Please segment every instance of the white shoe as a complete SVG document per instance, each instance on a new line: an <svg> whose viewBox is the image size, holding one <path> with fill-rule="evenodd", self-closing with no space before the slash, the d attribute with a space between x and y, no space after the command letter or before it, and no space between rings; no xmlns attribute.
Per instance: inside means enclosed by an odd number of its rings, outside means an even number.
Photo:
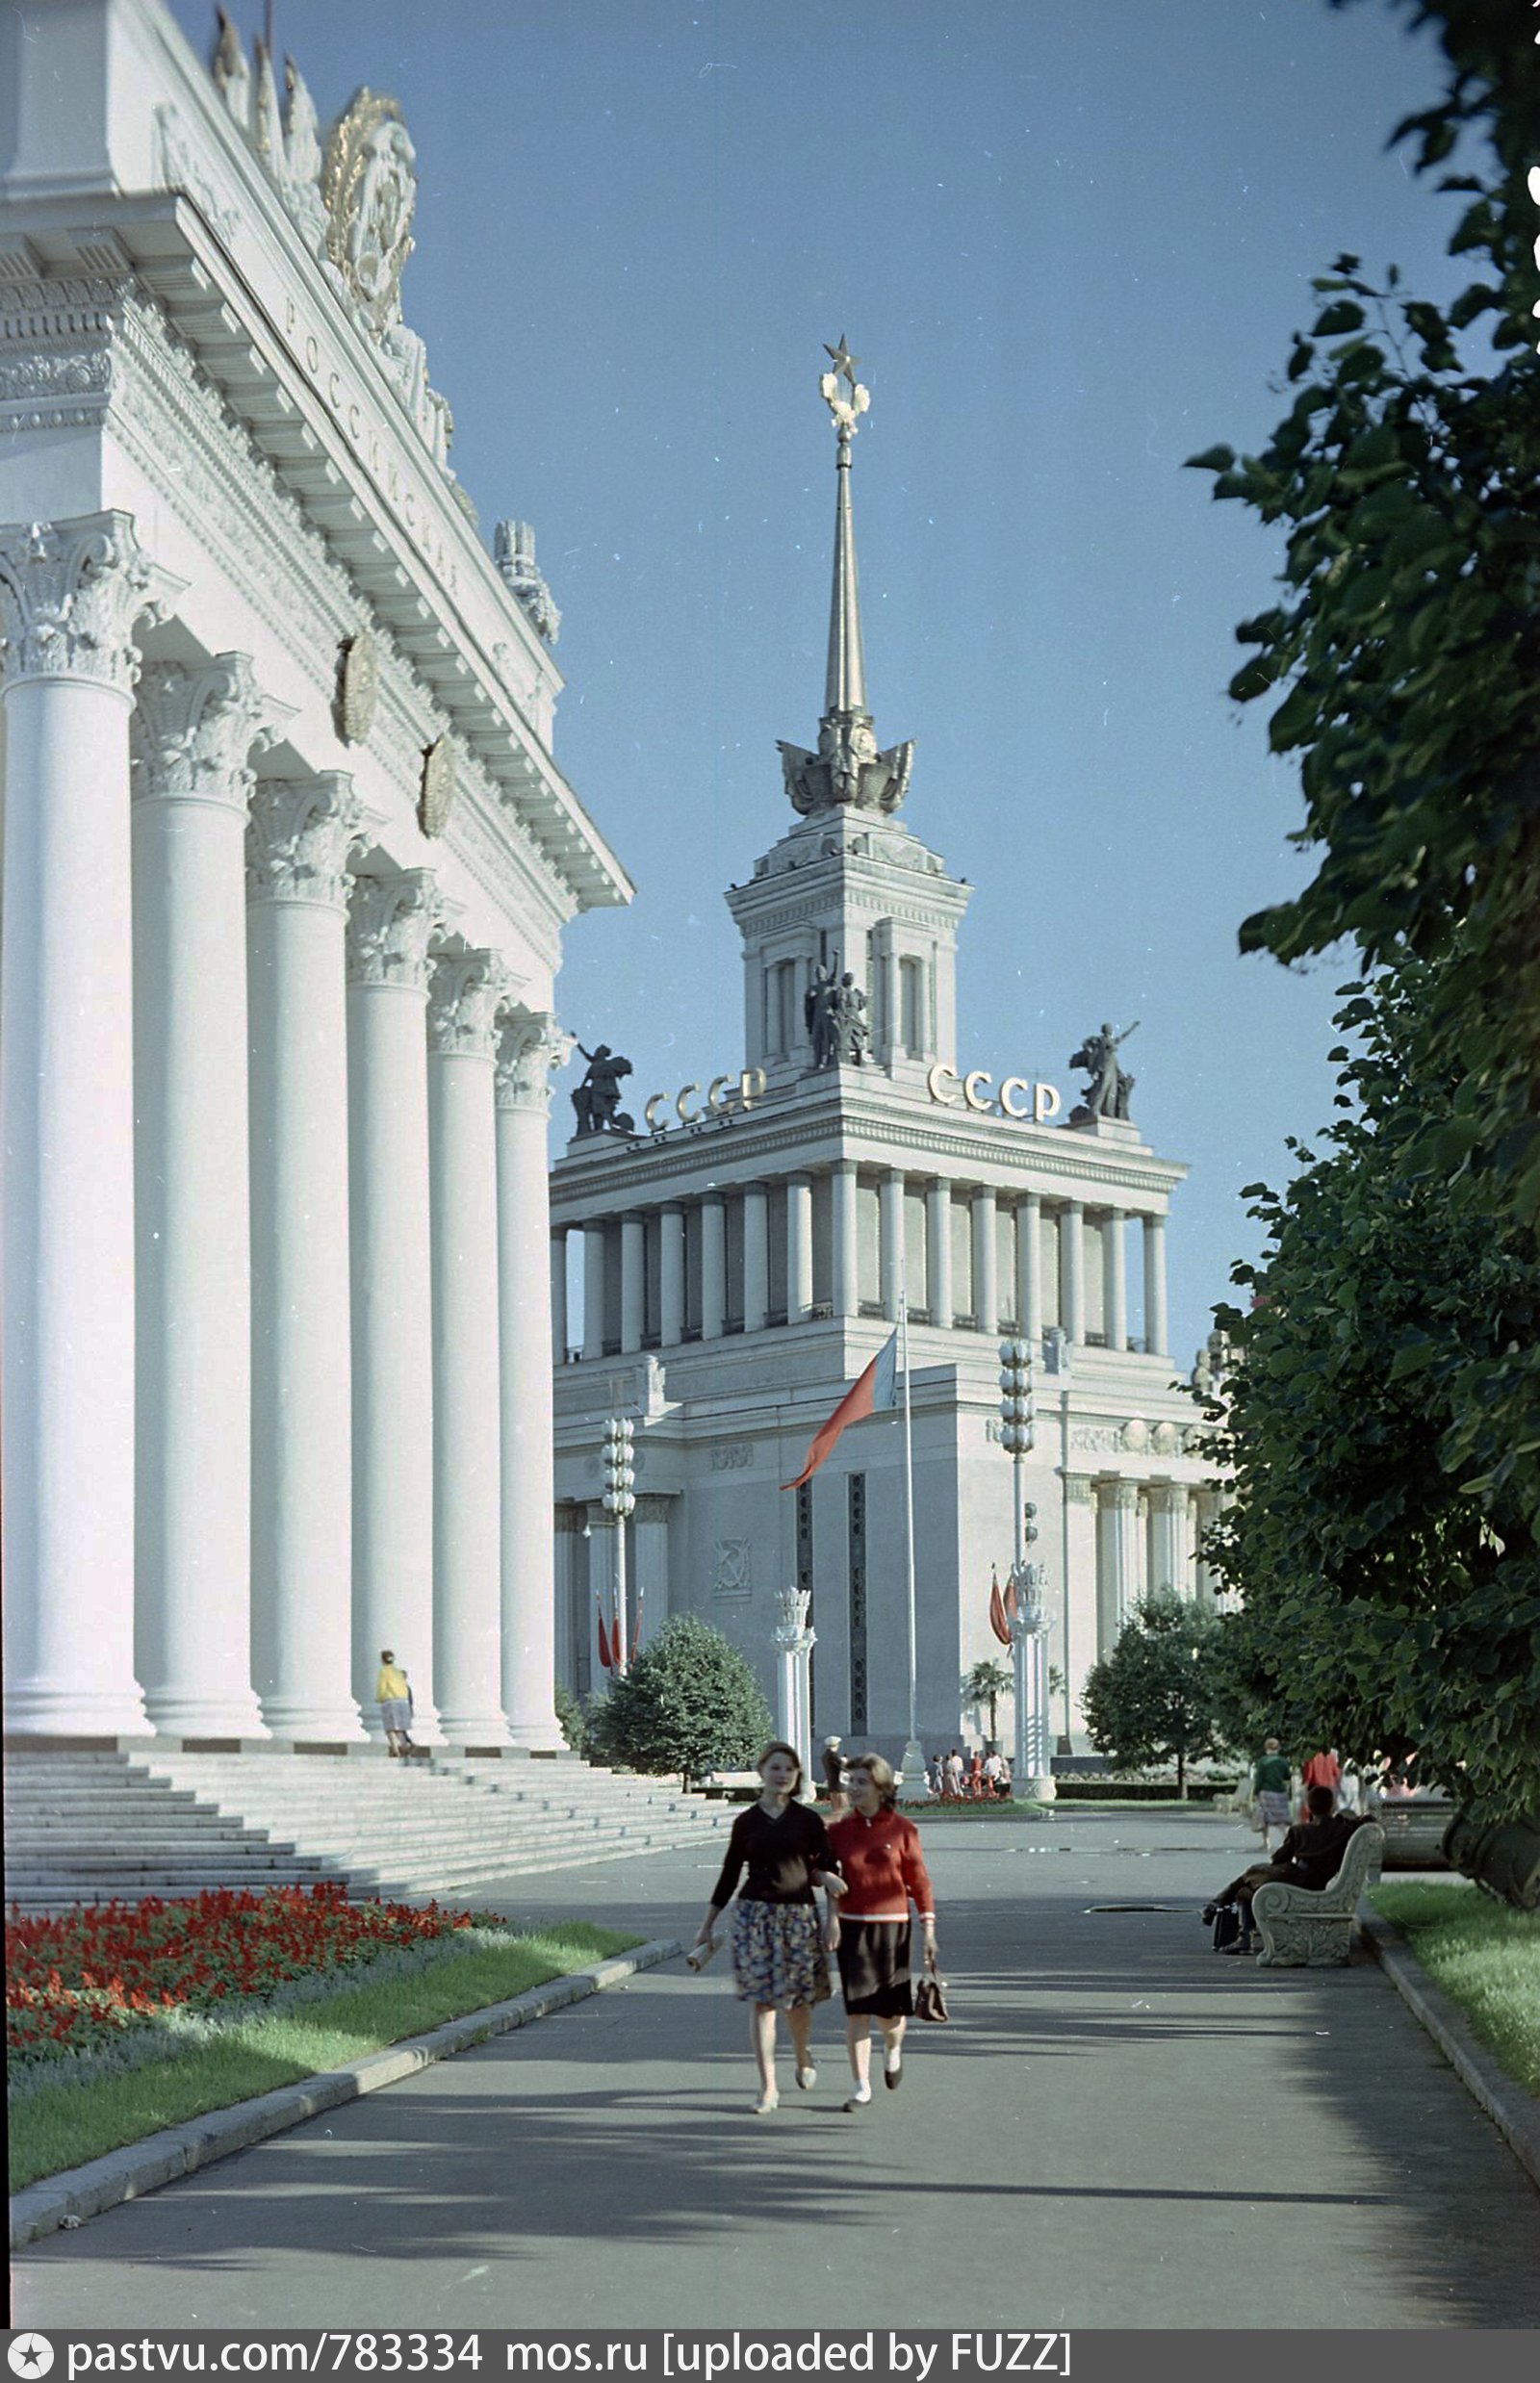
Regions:
<svg viewBox="0 0 1540 2383"><path fill-rule="evenodd" d="M868 2082L856 2088L843 2105L843 2110L848 2113L868 2106L872 2099L871 2088Z"/></svg>
<svg viewBox="0 0 1540 2383"><path fill-rule="evenodd" d="M811 2089L816 2086L818 2073L815 2065L809 2064L803 2066L798 2066L795 2071L795 2081L798 2088L806 2091Z"/></svg>
<svg viewBox="0 0 1540 2383"><path fill-rule="evenodd" d="M779 2093L777 2088L773 2086L765 2089L754 2107L754 2114L772 2114L779 2109Z"/></svg>

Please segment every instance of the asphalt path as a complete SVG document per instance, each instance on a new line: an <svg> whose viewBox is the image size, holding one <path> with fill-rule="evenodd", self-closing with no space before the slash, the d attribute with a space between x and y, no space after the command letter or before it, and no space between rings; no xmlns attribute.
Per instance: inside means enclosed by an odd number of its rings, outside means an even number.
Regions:
<svg viewBox="0 0 1540 2383"><path fill-rule="evenodd" d="M13 2323L81 2327L784 2326L1526 2327L1540 2322L1540 2194L1373 1961L1330 1971L1270 1971L1211 1953L1195 1911L1249 1858L1252 1839L1212 1813L1134 1812L1016 1823L937 1821L926 1833L955 2024L911 2029L904 2086L850 2116L838 2003L818 2014L819 2085L798 2093L783 2050L781 2111L757 2118L746 2022L720 1960L697 1979L676 1961L32 2247L13 2262ZM660 1936L692 1934L716 1873L710 1849L688 1849L508 1883L476 1900L518 1915L580 1914Z"/></svg>

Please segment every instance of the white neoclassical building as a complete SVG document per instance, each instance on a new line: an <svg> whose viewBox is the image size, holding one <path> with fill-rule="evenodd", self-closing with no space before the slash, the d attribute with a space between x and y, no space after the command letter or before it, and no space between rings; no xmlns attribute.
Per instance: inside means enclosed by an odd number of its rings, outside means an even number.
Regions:
<svg viewBox="0 0 1540 2383"><path fill-rule="evenodd" d="M156 0L22 0L0 15L0 635L5 807L3 952L5 1712L8 1742L133 1736L348 1745L373 1730L376 1652L389 1643L411 1670L421 1740L498 1749L554 1743L547 1125L550 1071L568 1047L552 1019L562 925L630 888L552 758L556 619L523 525L500 523L490 553L448 462L449 418L399 304L415 193L412 143L396 102L364 90L326 135L300 75L226 34L209 70Z"/></svg>
<svg viewBox="0 0 1540 2383"><path fill-rule="evenodd" d="M962 1675L1004 1651L988 1623L991 1573L1006 1580L1014 1553L1014 1473L1000 1441L999 1337L1026 1340L1037 1359L1037 1443L1023 1469L1044 1565L1055 1733L1065 1750L1083 1745L1078 1701L1086 1674L1149 1589L1212 1597L1200 1538L1219 1493L1195 1443L1201 1415L1168 1349L1166 1222L1185 1167L1153 1152L1130 1118L1116 1047L1104 1047L1103 1115L1029 1067L980 1066L959 1039L955 951L969 891L900 816L911 771L908 745L879 752L865 684L850 494L851 440L865 398L842 346L823 388L841 432L826 700L816 751L781 747L794 822L726 896L743 939L744 1051L701 1051L692 1083L654 1090L618 1081L623 1121L576 1135L552 1172L556 1369L558 1666L580 1693L599 1687L598 1622L614 1620L617 1535L603 1504L602 1436L607 1415L633 1419L637 1504L626 1528L627 1644L671 1611L702 1613L741 1645L773 1695L782 1594L792 1587L811 1598L813 1731L871 1742L897 1758L909 1734L905 1433L893 1413L848 1428L820 1471L793 1491L811 1435L909 1310L911 1372L918 1725L928 1753L958 1738ZM828 1042L833 980L849 977L856 1025Z"/></svg>

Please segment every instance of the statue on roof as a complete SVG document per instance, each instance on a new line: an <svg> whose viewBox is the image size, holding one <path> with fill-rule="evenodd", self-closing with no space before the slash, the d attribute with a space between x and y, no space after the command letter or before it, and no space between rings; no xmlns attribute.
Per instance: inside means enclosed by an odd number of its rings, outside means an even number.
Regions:
<svg viewBox="0 0 1540 2383"><path fill-rule="evenodd" d="M576 1133L578 1138L608 1131L628 1136L635 1133L634 1119L620 1110L621 1080L633 1071L629 1060L613 1052L608 1044L603 1042L591 1053L578 1042L578 1049L589 1063L583 1078L570 1094L576 1114Z"/></svg>
<svg viewBox="0 0 1540 2383"><path fill-rule="evenodd" d="M1105 1021L1099 1032L1089 1037L1068 1062L1069 1066L1089 1069L1091 1081L1084 1089L1081 1105L1072 1114L1071 1122L1108 1118L1122 1121L1130 1120L1129 1101L1136 1080L1117 1065L1117 1053L1121 1044L1137 1030L1138 1020L1120 1032Z"/></svg>

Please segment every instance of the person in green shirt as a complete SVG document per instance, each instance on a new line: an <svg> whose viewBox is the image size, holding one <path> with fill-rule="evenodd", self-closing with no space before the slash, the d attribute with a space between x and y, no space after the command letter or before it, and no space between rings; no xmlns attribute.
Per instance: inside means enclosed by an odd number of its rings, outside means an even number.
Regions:
<svg viewBox="0 0 1540 2383"><path fill-rule="evenodd" d="M1270 1736L1266 1739L1263 1755L1254 1765L1252 1776L1255 1824L1259 1830L1264 1855L1270 1852L1270 1832L1275 1828L1282 1835L1290 1826L1290 1794L1291 1777L1289 1759L1282 1754L1278 1737Z"/></svg>

